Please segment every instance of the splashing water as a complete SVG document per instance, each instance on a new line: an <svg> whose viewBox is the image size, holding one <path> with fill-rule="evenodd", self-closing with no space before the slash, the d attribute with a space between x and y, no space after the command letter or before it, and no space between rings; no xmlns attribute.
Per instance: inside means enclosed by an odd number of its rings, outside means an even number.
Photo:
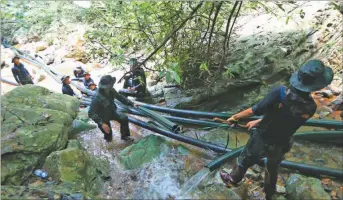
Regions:
<svg viewBox="0 0 343 200"><path fill-rule="evenodd" d="M192 177L187 181L184 183L181 189L181 194L183 197L187 197L193 190L197 188L197 187L210 173L211 172L209 168L205 167L198 172Z"/></svg>
<svg viewBox="0 0 343 200"><path fill-rule="evenodd" d="M146 165L144 167L140 172L138 176L138 179L143 181L141 190L140 198L151 199L166 199L180 196L180 191L179 174L183 167L183 163L181 158L180 160L180 155L176 154L172 152L168 152L167 154L161 155L157 160L156 158L153 162Z"/></svg>

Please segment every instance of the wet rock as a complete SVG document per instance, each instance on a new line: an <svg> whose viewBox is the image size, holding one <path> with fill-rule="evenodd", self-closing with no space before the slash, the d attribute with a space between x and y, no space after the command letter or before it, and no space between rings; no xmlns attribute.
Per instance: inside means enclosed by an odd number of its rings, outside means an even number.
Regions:
<svg viewBox="0 0 343 200"><path fill-rule="evenodd" d="M187 157L186 157L184 161L184 168L187 173L188 176L191 176L195 174L203 168L205 164L206 164L204 160L196 156L191 155Z"/></svg>
<svg viewBox="0 0 343 200"><path fill-rule="evenodd" d="M226 187L220 184L216 184L212 185L207 187L206 186L204 190L192 195L193 198L198 199L226 199L241 200L242 198L236 193L233 190Z"/></svg>
<svg viewBox="0 0 343 200"><path fill-rule="evenodd" d="M88 123L81 120L75 119L72 124L72 128L71 135L74 135L79 133L83 131L86 131L91 130L96 128L98 127L94 124Z"/></svg>
<svg viewBox="0 0 343 200"><path fill-rule="evenodd" d="M329 105L332 109L332 110L336 111L337 110L343 110L343 96L341 93L341 95L337 97L334 101L332 101Z"/></svg>
<svg viewBox="0 0 343 200"><path fill-rule="evenodd" d="M261 178L260 174L255 173L253 170L249 169L248 168L246 175L245 176L250 179L256 181L260 180Z"/></svg>
<svg viewBox="0 0 343 200"><path fill-rule="evenodd" d="M284 186L276 185L276 192L280 194L285 194L286 192L286 188Z"/></svg>
<svg viewBox="0 0 343 200"><path fill-rule="evenodd" d="M73 190L88 191L90 194L95 195L99 194L100 191L103 186L105 181L109 178L109 164L104 160L95 158L89 155L85 150L81 149L79 143L75 140L70 140L67 149L62 150L53 152L47 157L43 167L54 180L61 181L66 184L68 183L73 184Z"/></svg>
<svg viewBox="0 0 343 200"><path fill-rule="evenodd" d="M321 183L325 191L330 192L333 190L332 180L327 178L324 179L323 180L322 178Z"/></svg>
<svg viewBox="0 0 343 200"><path fill-rule="evenodd" d="M43 51L46 49L47 49L47 45L42 45L37 47L36 48L36 52Z"/></svg>
<svg viewBox="0 0 343 200"><path fill-rule="evenodd" d="M53 184L47 183L37 186L32 185L26 186L16 186L2 185L1 188L2 189L1 194L1 198L4 199L57 199L70 200L81 199L79 200L84 199L89 196L87 196L82 194L83 193L77 193L80 191L72 191L70 187L67 185L58 185L54 183Z"/></svg>
<svg viewBox="0 0 343 200"><path fill-rule="evenodd" d="M163 143L165 140L161 137L153 135L148 135L150 136L145 137L137 143L125 148L125 149L121 151L118 157L119 161L123 166L126 169L134 169L138 168L144 164L144 163L151 162L152 160L160 155L162 149L161 147Z"/></svg>
<svg viewBox="0 0 343 200"><path fill-rule="evenodd" d="M77 61L79 61L85 64L89 61L89 57L87 56L86 52L82 51L84 50L78 49L74 49L73 51L64 56L67 58L73 58Z"/></svg>
<svg viewBox="0 0 343 200"><path fill-rule="evenodd" d="M189 155L190 151L185 147L182 145L178 145L177 148L178 152L183 155Z"/></svg>
<svg viewBox="0 0 343 200"><path fill-rule="evenodd" d="M2 184L11 184L16 185L20 184L28 178L31 174L33 169L37 167L51 152L65 148L68 138L68 134L71 130L72 118L76 116L76 112L79 104L77 100L66 95L55 94L42 87L27 85L16 88L2 97L1 114L2 125L1 128L1 154L2 158L1 163L1 180Z"/></svg>
<svg viewBox="0 0 343 200"><path fill-rule="evenodd" d="M292 174L287 180L286 186L288 198L296 200L307 199L331 199L330 195L326 193L319 180L315 178L310 177L306 177L298 174Z"/></svg>

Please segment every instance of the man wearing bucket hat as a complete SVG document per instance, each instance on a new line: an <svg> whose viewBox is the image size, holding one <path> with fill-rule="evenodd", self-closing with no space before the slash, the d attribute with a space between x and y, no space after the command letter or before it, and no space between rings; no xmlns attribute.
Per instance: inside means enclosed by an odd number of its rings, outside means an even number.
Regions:
<svg viewBox="0 0 343 200"><path fill-rule="evenodd" d="M326 66L319 60L310 60L301 67L297 72L293 73L290 79L290 89L283 86L274 88L262 101L250 108L232 116L226 121L233 122L255 115L263 115L263 118L248 123L247 126L249 130L253 127L257 127L250 137L247 143L231 173L221 172L221 177L224 182L230 182L234 185L242 180L248 168L255 164L260 163L262 157L267 157L264 186L264 190L267 199L270 199L275 192L278 173L277 172L278 166L283 159L286 152L290 150L292 137L299 127L303 125L315 112L317 107L311 96L311 92L321 89L330 84L333 78L333 72L331 68Z"/></svg>
<svg viewBox="0 0 343 200"><path fill-rule="evenodd" d="M92 100L88 113L90 118L94 120L98 125L99 129L104 133L104 139L108 142L112 142L112 131L110 123L111 120L119 121L120 125L121 139L130 142L134 140L128 136L130 136L128 117L124 114L117 111L117 107L114 102L114 99L117 99L124 104L131 106L135 106L133 102L129 100L125 97L118 93L113 87L116 81L115 77L109 76L111 75L107 75L102 77L99 83L99 88L96 95Z"/></svg>
<svg viewBox="0 0 343 200"><path fill-rule="evenodd" d="M70 76L66 76L64 75L61 79L63 85L62 86L62 93L65 94L72 96L76 95L75 94L73 90L70 85Z"/></svg>
<svg viewBox="0 0 343 200"><path fill-rule="evenodd" d="M89 84L93 82L94 83L93 79L90 78L90 76L91 76L89 71L87 70L84 75L84 85L87 89L89 85Z"/></svg>
<svg viewBox="0 0 343 200"><path fill-rule="evenodd" d="M14 63L14 65L12 69L12 73L16 81L19 85L34 84L32 80L32 77L22 63L21 64L19 60L20 58L18 56L14 56L12 59L12 63Z"/></svg>

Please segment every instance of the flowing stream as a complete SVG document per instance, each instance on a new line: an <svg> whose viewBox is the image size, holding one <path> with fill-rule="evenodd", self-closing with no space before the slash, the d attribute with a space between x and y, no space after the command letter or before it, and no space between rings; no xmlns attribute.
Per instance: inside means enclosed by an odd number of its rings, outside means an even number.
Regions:
<svg viewBox="0 0 343 200"><path fill-rule="evenodd" d="M204 166L220 155L207 150L204 150L166 138L166 142L163 142L160 155L150 162L143 164L140 168L131 170L124 170L122 166L118 163L117 157L121 150L128 145L120 142L119 128L118 124L113 124L112 127L114 131L114 142L107 144L102 138L102 133L97 129L84 132L79 135L79 139L87 151L93 155L99 157L106 159L110 162L111 167L110 172L111 179L104 187L102 197L110 199L168 199L201 198L198 194L203 194L204 187L199 185L211 185L214 179L211 174L218 174L216 171L212 173ZM302 162L333 168L340 168L343 164L343 153L341 147L330 145L320 144L308 142L296 142L290 152L286 154L286 159L291 161ZM153 133L131 124L130 125L131 132L136 141ZM245 144L248 138L246 133L235 131L231 133L233 138L238 138L239 145ZM197 132L200 138L211 132L197 129L188 129L185 135L196 138L194 132ZM219 145L225 145L226 141L226 136L218 135L215 141ZM227 169L231 168L233 161L224 165ZM215 184L223 184L218 177ZM236 141L231 141L233 146L230 148L235 148ZM183 144L183 151L177 146Z"/></svg>

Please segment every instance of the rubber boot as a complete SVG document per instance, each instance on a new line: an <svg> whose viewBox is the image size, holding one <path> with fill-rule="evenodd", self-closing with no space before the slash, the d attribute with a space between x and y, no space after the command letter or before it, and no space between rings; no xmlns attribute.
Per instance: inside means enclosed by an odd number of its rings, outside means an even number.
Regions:
<svg viewBox="0 0 343 200"><path fill-rule="evenodd" d="M233 184L237 184L238 183L242 180L247 170L247 168L245 168L241 167L236 164L235 163L233 170L232 168L232 172L229 174L225 172L220 172L221 179L225 182L229 182Z"/></svg>

